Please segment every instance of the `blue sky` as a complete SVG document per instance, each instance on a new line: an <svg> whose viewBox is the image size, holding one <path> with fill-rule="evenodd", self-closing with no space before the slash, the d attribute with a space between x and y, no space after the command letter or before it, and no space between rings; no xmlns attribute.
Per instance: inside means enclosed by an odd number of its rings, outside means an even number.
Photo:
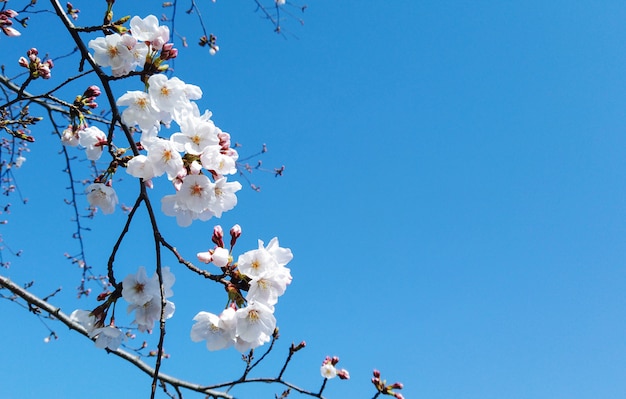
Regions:
<svg viewBox="0 0 626 399"><path fill-rule="evenodd" d="M283 178L254 173L251 178L263 191L243 190L237 207L218 221L198 222L183 230L162 214L163 233L189 258L209 248L212 226L239 223L244 231L238 250L252 249L258 238L268 241L275 236L296 255L291 265L294 281L276 308L282 338L267 371L280 362L291 341L307 340L308 347L296 357L289 379L313 390L320 384L319 367L325 355L338 355L353 377L349 382L331 380L326 392L329 398L374 396L370 372L376 367L391 381L403 381L405 398L569 398L623 398L626 371L625 228L624 94L625 82L626 5L621 2L523 2L313 1L303 15L304 25L287 18L281 37L255 12L253 1L202 3L204 21L217 36L221 51L214 58L194 47L182 49L174 67L176 76L203 89L201 108L212 109L215 123L243 144L240 155L253 154L265 142L270 150L262 159L265 166L287 166ZM1 370L5 398L143 396L149 393L149 378L52 322L60 340L44 345L45 327L18 307L3 300L0 307L4 322L0 334ZM30 204L22 207L14 197L9 223L0 230L6 243L25 252L5 273L18 282L37 280L33 290L42 296L63 285L53 302L67 311L95 306L95 298L75 300L79 272L63 258L63 252L76 252L70 209L63 205L66 183L57 143L43 126L17 179ZM163 371L203 383L238 377L238 352L211 353L188 339L192 316L200 310L218 312L224 301L222 290L187 274L169 259L178 279L174 288L177 312L168 325L166 350L172 354ZM61 29L51 36L37 21L54 21L46 14L36 14L20 39L1 38L8 76L18 74L17 58L33 45L55 57L72 48ZM114 216L97 215L86 235L88 261L103 268L109 246L123 225L125 216L118 210ZM145 220L136 226L119 262L121 277L154 258ZM153 11L117 1L115 15L163 13L156 1ZM193 39L198 33L194 17L180 12L179 33ZM73 2L86 19L100 20L100 10L91 2ZM132 204L134 188L125 175L119 200ZM58 61L53 77L75 69L76 59ZM154 192L155 203L168 186L164 180ZM281 389L261 386L268 397ZM36 81L31 92L53 83ZM245 388L241 397L260 397ZM116 87L121 96L131 82Z"/></svg>

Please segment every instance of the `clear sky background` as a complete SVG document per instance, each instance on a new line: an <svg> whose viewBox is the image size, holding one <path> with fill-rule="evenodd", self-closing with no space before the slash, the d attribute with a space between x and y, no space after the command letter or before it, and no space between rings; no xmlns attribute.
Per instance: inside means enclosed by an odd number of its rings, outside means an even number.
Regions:
<svg viewBox="0 0 626 399"><path fill-rule="evenodd" d="M377 367L391 381L403 381L405 398L522 399L617 399L626 397L626 239L626 135L626 3L618 1L436 1L310 1L304 15L290 5L286 8L306 22L285 18L282 37L255 10L253 1L199 1L208 30L218 35L219 53L213 58L197 47L181 48L174 75L204 89L200 107L212 109L215 123L241 143L242 158L267 144L264 166L287 166L283 178L255 172L250 178L262 191L242 190L238 207L216 220L179 229L174 221L161 214L164 234L188 259L209 248L212 226L240 224L244 232L237 254L254 248L258 237L267 242L275 236L296 255L290 266L295 280L276 306L281 335L274 356L260 375L273 375L292 341L308 341L286 376L296 384L315 391L321 382L318 369L325 355L338 355L353 378L349 381L330 380L326 393L328 398L372 398L371 371ZM60 339L45 345L46 327L15 304L0 301L1 398L148 397L150 378L53 322ZM33 291L42 296L64 286L51 301L66 310L95 307L95 297L75 300L80 274L62 255L76 252L70 208L63 204L67 183L57 141L43 124L17 177L22 194L31 200L24 207L15 196L8 224L0 227L6 244L25 253L10 268L2 271L18 282L36 281ZM187 273L169 256L177 281L174 286L176 314L168 323L165 349L171 354L162 371L203 384L238 378L242 365L235 349L215 354L188 339L193 316L200 310L219 312L226 298L220 288ZM18 75L17 58L32 46L58 57L73 48L66 31L53 27L51 15L35 14L19 39L0 37L8 76ZM124 214L118 209L113 216L97 215L86 234L88 262L104 271L109 248L124 224ZM121 278L154 259L150 233L142 221L135 226L117 264ZM167 12L156 2L117 2L116 16ZM105 2L75 1L73 5L82 10L80 24L99 23ZM181 11L189 5L182 1L176 28L193 43L198 35L197 18ZM118 194L122 203L132 205L136 188L121 171ZM247 398L271 397L282 388L259 386L233 392ZM58 60L53 79L76 69L76 58ZM164 177L153 192L154 201L171 189ZM141 87L127 80L116 87L118 94ZM70 100L92 82L86 77L66 98ZM55 82L36 82L28 89L33 92Z"/></svg>

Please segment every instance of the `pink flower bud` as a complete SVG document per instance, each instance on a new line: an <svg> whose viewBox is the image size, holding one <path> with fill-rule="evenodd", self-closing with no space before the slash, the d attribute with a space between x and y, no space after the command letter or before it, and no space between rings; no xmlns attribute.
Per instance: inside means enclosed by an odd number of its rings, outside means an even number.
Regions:
<svg viewBox="0 0 626 399"><path fill-rule="evenodd" d="M83 95L85 97L98 97L101 93L101 91L99 87L95 85L91 85L93 86L89 86L85 91Z"/></svg>
<svg viewBox="0 0 626 399"><path fill-rule="evenodd" d="M211 262L212 260L212 253L209 251L205 252L203 252L197 253L197 257L200 262L207 263L207 264Z"/></svg>
<svg viewBox="0 0 626 399"><path fill-rule="evenodd" d="M222 227L218 225L217 224L214 228L212 238L212 242L216 244L216 245L220 247L224 247L223 236L224 236Z"/></svg>
<svg viewBox="0 0 626 399"><path fill-rule="evenodd" d="M230 243L231 248L234 246L237 240L241 235L242 231L240 225L236 224L230 229L231 240Z"/></svg>
<svg viewBox="0 0 626 399"><path fill-rule="evenodd" d="M403 384L399 382L397 382L391 385L392 389L403 389Z"/></svg>
<svg viewBox="0 0 626 399"><path fill-rule="evenodd" d="M404 399L403 395L400 393L395 393L394 396L397 399Z"/></svg>
<svg viewBox="0 0 626 399"><path fill-rule="evenodd" d="M18 61L18 64L23 67L28 68L29 66L29 61L24 57L20 57Z"/></svg>
<svg viewBox="0 0 626 399"><path fill-rule="evenodd" d="M374 377L378 379L379 377L380 379L380 371L375 369L373 372Z"/></svg>
<svg viewBox="0 0 626 399"><path fill-rule="evenodd" d="M11 9L9 9L1 12L0 14L5 15L9 18L14 18L18 15L20 15L17 12Z"/></svg>
<svg viewBox="0 0 626 399"><path fill-rule="evenodd" d="M331 362L334 367L339 361L339 357L335 356L331 359Z"/></svg>
<svg viewBox="0 0 626 399"><path fill-rule="evenodd" d="M348 371L344 369L342 369L337 371L337 375L340 379L345 380L351 379Z"/></svg>
<svg viewBox="0 0 626 399"><path fill-rule="evenodd" d="M11 27L7 26L4 26L1 28L4 34L10 37L16 37L21 35L21 33L15 29Z"/></svg>

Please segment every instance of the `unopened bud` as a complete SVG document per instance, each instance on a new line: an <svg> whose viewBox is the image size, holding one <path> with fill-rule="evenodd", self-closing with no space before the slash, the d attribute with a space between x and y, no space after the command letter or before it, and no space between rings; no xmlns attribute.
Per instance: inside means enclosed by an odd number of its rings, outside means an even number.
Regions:
<svg viewBox="0 0 626 399"><path fill-rule="evenodd" d="M379 377L380 379L380 371L375 369L374 371L373 369L373 373L374 377L378 379Z"/></svg>
<svg viewBox="0 0 626 399"><path fill-rule="evenodd" d="M351 379L348 371L344 369L342 369L337 371L337 375L340 379L345 380Z"/></svg>
<svg viewBox="0 0 626 399"><path fill-rule="evenodd" d="M91 85L93 86L89 86L85 91L83 95L85 97L98 97L101 93L101 91L99 87L95 85Z"/></svg>
<svg viewBox="0 0 626 399"><path fill-rule="evenodd" d="M392 389L403 389L403 384L399 382L397 382L391 385Z"/></svg>
<svg viewBox="0 0 626 399"><path fill-rule="evenodd" d="M212 242L216 244L216 245L220 247L224 247L223 236L224 236L222 227L220 225L216 225L214 228L212 238Z"/></svg>
<svg viewBox="0 0 626 399"><path fill-rule="evenodd" d="M230 243L231 248L234 246L237 240L241 235L242 231L240 225L236 224L230 229L231 240Z"/></svg>
<svg viewBox="0 0 626 399"><path fill-rule="evenodd" d="M294 353L302 349L306 346L306 342L305 341L301 341L298 345L296 345L292 343L291 350L292 353Z"/></svg>
<svg viewBox="0 0 626 399"><path fill-rule="evenodd" d="M334 367L339 361L339 357L335 356L333 358L332 356L331 362Z"/></svg>
<svg viewBox="0 0 626 399"><path fill-rule="evenodd" d="M197 257L200 262L207 263L207 264L211 262L212 260L212 253L209 251L205 252L203 252L197 253Z"/></svg>

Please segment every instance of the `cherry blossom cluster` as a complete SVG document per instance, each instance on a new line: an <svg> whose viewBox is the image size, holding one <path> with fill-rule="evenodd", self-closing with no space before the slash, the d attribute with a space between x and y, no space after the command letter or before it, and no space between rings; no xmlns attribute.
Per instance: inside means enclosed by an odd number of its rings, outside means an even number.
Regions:
<svg viewBox="0 0 626 399"><path fill-rule="evenodd" d="M206 263L211 262L231 276L231 282L227 288L229 295L230 305L218 315L202 311L194 317L195 324L191 328L191 338L195 343L206 339L206 346L211 351L233 347L243 353L262 345L270 340L276 328L276 320L274 316L274 306L292 280L290 270L285 266L293 257L291 250L287 248L281 248L277 238L273 238L266 247L260 239L258 249L249 251L239 256L235 264L229 251L224 248L222 228L216 225L213 236L216 247L210 251L198 253L198 259ZM231 249L242 231L237 224L231 231ZM248 291L244 299L240 291Z"/></svg>
<svg viewBox="0 0 626 399"><path fill-rule="evenodd" d="M321 367L320 372L323 378L330 379L337 377L341 379L346 380L350 378L349 372L345 369L337 369L335 365L339 362L339 358L336 356L333 357L327 356L323 362Z"/></svg>
<svg viewBox="0 0 626 399"><path fill-rule="evenodd" d="M173 296L172 287L175 281L175 277L168 267L161 268L162 286L157 272L149 279L144 267L140 266L135 274L130 274L122 282L121 296L129 303L127 313L134 313L135 317L132 323L137 325L138 330L142 332L151 331L154 326L154 322L160 320L162 307L161 300L161 287L163 291L163 299ZM116 302L119 296L108 292L99 296L99 300L107 299L103 304L91 311L76 309L70 316L71 320L83 326L91 338L95 340L95 345L100 348L117 349L127 336L116 326L112 317L109 324L105 325L108 310L111 305ZM173 316L175 309L174 303L165 299L164 319L168 319Z"/></svg>
<svg viewBox="0 0 626 399"><path fill-rule="evenodd" d="M73 321L83 326L87 332L90 338L95 339L95 346L102 349L107 348L111 350L116 350L124 340L125 336L123 332L112 324L107 326L103 326L102 323L92 311L83 310L77 309L71 313L70 318Z"/></svg>
<svg viewBox="0 0 626 399"><path fill-rule="evenodd" d="M135 312L135 318L133 323L137 324L139 331L143 332L152 330L155 321L159 320L161 316L161 286L159 283L159 278L156 273L150 278L147 277L145 268L141 265L136 274L130 274L123 280L122 287L122 296L129 304L127 311L128 313ZM163 298L170 298L173 294L172 287L175 281L175 277L168 267L163 267L161 273L163 284ZM170 319L173 315L175 310L175 306L173 302L166 300L166 304L164 312L165 319Z"/></svg>
<svg viewBox="0 0 626 399"><path fill-rule="evenodd" d="M21 33L12 27L13 23L12 19L16 17L18 14L16 11L9 9L0 12L0 30L6 35L10 37L14 37L22 35Z"/></svg>
<svg viewBox="0 0 626 399"><path fill-rule="evenodd" d="M19 65L29 70L31 79L36 79L40 77L44 79L49 79L51 76L51 70L54 66L53 61L49 59L44 61L41 60L38 56L38 51L36 48L32 48L26 52L28 58L20 57L18 61Z"/></svg>
<svg viewBox="0 0 626 399"><path fill-rule="evenodd" d="M169 78L159 73L164 70L162 61L175 57L177 52L169 42L169 31L168 26L160 26L156 17L151 15L143 19L134 16L130 21L130 32L122 35L116 33L90 41L89 46L95 51L94 59L101 66L110 66L115 76L122 75L134 70L136 66L143 65L147 91L128 91L117 100L117 105L126 107L122 113L122 121L128 126L141 131L140 148L146 151L129 159L126 163L128 173L143 180L148 187L152 187L154 178L166 174L176 190L175 194L165 196L162 200L162 210L166 215L176 217L178 225L188 227L194 219L207 220L213 217L221 217L223 212L231 210L237 203L236 192L242 188L240 182L229 182L225 176L237 172L236 163L239 154L231 147L230 136L213 123L209 110L202 114L194 100L201 99L202 91L198 86L187 84L176 77ZM78 133L78 144L86 148L88 160L97 160L104 146L108 145L106 135L98 129L93 127L87 133L88 138L82 139L86 129ZM161 126L170 127L174 121L180 130L167 138L160 136ZM103 203L110 205L117 201L112 194L101 198Z"/></svg>
<svg viewBox="0 0 626 399"><path fill-rule="evenodd" d="M392 384L387 384L386 380L381 380L381 375L379 370L373 370L373 375L372 382L380 394L392 396L396 399L404 399L404 396L398 392L394 392L394 390L400 390L404 387L402 383L396 382Z"/></svg>
<svg viewBox="0 0 626 399"><path fill-rule="evenodd" d="M169 41L170 35L168 26L160 26L157 17L150 15L143 19L137 16L133 17L130 21L130 33L121 34L115 33L91 40L88 45L94 52L94 59L98 65L112 68L112 74L117 77L125 75L139 67L144 67L144 63L156 67L152 72L167 70L167 65L161 65L162 61L176 57L177 51Z"/></svg>

